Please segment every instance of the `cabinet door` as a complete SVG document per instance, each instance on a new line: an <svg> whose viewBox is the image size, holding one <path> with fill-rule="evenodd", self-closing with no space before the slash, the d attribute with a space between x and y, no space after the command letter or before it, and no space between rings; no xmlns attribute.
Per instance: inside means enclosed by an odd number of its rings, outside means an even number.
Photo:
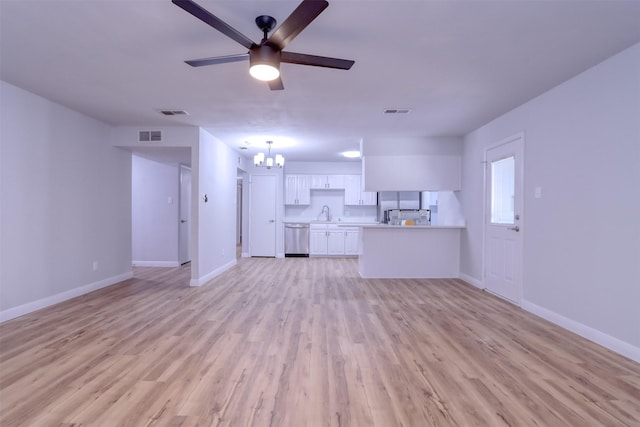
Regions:
<svg viewBox="0 0 640 427"><path fill-rule="evenodd" d="M329 229L327 232L327 255L344 255L345 251L345 239L343 230L333 230Z"/></svg>
<svg viewBox="0 0 640 427"><path fill-rule="evenodd" d="M297 204L302 205L310 205L311 200L310 197L310 182L311 180L309 175L298 175L297 184L296 186L297 190Z"/></svg>
<svg viewBox="0 0 640 427"><path fill-rule="evenodd" d="M297 188L298 184L297 175L286 175L285 182L285 194L284 196L285 200L285 204L290 205L297 204Z"/></svg>
<svg viewBox="0 0 640 427"><path fill-rule="evenodd" d="M327 179L326 180L328 189L344 189L345 187L345 175L327 175Z"/></svg>
<svg viewBox="0 0 640 427"><path fill-rule="evenodd" d="M360 232L356 229L352 230L348 228L345 232L345 249L344 251L346 255L358 255L360 252Z"/></svg>
<svg viewBox="0 0 640 427"><path fill-rule="evenodd" d="M309 175L310 179L310 188L313 189L326 189L327 181L327 176L325 175Z"/></svg>
<svg viewBox="0 0 640 427"><path fill-rule="evenodd" d="M310 234L310 255L327 255L327 233L326 229L316 230L311 229Z"/></svg>
<svg viewBox="0 0 640 427"><path fill-rule="evenodd" d="M360 205L361 183L361 179L360 175L345 175L345 205Z"/></svg>
<svg viewBox="0 0 640 427"><path fill-rule="evenodd" d="M373 206L377 205L377 192L366 192L364 190L361 194L362 205Z"/></svg>

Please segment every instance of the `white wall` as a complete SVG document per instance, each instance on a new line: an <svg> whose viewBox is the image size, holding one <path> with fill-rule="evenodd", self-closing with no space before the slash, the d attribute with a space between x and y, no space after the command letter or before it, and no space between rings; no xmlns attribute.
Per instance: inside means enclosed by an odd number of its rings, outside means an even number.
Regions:
<svg viewBox="0 0 640 427"><path fill-rule="evenodd" d="M0 82L1 122L0 126L1 168L1 197L0 320L5 320L131 277L131 153L111 146L109 139L109 126L4 82Z"/></svg>
<svg viewBox="0 0 640 427"><path fill-rule="evenodd" d="M203 129L192 126L163 127L155 126L123 126L112 129L111 141L115 146L130 147L191 147L192 193L191 217L192 221L191 234L191 286L203 285L209 280L235 264L236 184L238 169L244 165L243 158L225 144ZM138 130L162 130L162 142L154 143L138 143ZM204 202L204 194L207 194L208 202Z"/></svg>
<svg viewBox="0 0 640 427"><path fill-rule="evenodd" d="M198 175L194 174L194 180L197 175L198 189L191 194L198 213L198 220L195 227L198 235L197 247L198 247L195 277L192 276L191 285L201 285L236 263L236 236L237 176L238 154L205 130L199 129L199 142ZM206 194L207 202L203 201Z"/></svg>
<svg viewBox="0 0 640 427"><path fill-rule="evenodd" d="M523 307L548 318L630 357L640 360L640 190L640 43L508 113L466 136L464 142L462 203L468 226L461 239L461 273L482 282L483 156L485 147L521 131L525 131L524 260ZM534 187L542 187L542 198L534 198Z"/></svg>
<svg viewBox="0 0 640 427"><path fill-rule="evenodd" d="M286 162L284 168L284 174L317 174L321 175L326 174L361 175L362 173L362 165L360 160L355 161L337 162Z"/></svg>
<svg viewBox="0 0 640 427"><path fill-rule="evenodd" d="M133 264L141 266L161 266L172 267L179 266L178 224L179 218L179 165L161 163L138 156L133 154L132 159L132 248Z"/></svg>

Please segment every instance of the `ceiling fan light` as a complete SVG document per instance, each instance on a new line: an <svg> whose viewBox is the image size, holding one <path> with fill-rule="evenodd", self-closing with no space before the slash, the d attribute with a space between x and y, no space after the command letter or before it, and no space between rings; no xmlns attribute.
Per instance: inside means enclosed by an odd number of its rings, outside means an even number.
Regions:
<svg viewBox="0 0 640 427"><path fill-rule="evenodd" d="M250 66L250 74L255 78L262 81L270 81L274 80L278 78L280 74L279 70L275 67L271 65L267 64L258 64Z"/></svg>
<svg viewBox="0 0 640 427"><path fill-rule="evenodd" d="M250 74L256 79L264 81L269 81L277 79L280 75L279 67L280 63L280 52L267 45L263 45L250 50Z"/></svg>

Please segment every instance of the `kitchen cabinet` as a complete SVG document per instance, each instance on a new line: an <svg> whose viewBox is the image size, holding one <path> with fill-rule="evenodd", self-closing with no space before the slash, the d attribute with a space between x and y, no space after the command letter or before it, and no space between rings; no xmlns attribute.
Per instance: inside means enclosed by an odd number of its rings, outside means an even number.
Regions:
<svg viewBox="0 0 640 427"><path fill-rule="evenodd" d="M327 231L325 226L319 229L313 225L310 230L309 251L309 255L327 255Z"/></svg>
<svg viewBox="0 0 640 427"><path fill-rule="evenodd" d="M310 175L311 183L311 189L345 189L345 175Z"/></svg>
<svg viewBox="0 0 640 427"><path fill-rule="evenodd" d="M330 255L334 256L357 255L359 251L360 232L358 228L345 228L335 225L315 224L311 224L310 233L310 255Z"/></svg>
<svg viewBox="0 0 640 427"><path fill-rule="evenodd" d="M374 206L377 204L377 192L369 192L363 191L362 179L360 175L345 175L345 205Z"/></svg>
<svg viewBox="0 0 640 427"><path fill-rule="evenodd" d="M358 255L360 252L360 230L357 228L348 228L344 230L344 251L345 255Z"/></svg>
<svg viewBox="0 0 640 427"><path fill-rule="evenodd" d="M310 192L310 175L286 175L285 182L285 205L309 205L311 201Z"/></svg>

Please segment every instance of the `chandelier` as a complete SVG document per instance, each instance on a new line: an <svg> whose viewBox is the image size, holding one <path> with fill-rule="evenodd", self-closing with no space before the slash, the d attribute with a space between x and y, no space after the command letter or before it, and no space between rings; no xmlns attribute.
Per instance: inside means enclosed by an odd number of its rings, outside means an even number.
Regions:
<svg viewBox="0 0 640 427"><path fill-rule="evenodd" d="M264 166L268 169L271 169L274 165L281 169L284 165L285 160L283 156L279 154L275 154L275 158L271 156L271 147L274 141L266 141L268 148L268 152L265 158L265 153L262 152L254 155L254 165L258 167Z"/></svg>

